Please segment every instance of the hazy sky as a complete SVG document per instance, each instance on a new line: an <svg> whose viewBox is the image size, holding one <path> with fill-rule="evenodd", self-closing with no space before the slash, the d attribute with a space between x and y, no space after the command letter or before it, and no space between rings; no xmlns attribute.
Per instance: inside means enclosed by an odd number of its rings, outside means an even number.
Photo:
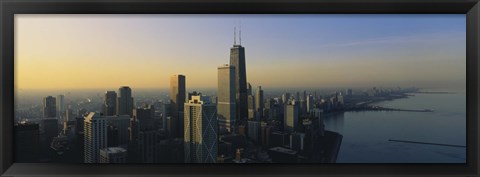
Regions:
<svg viewBox="0 0 480 177"><path fill-rule="evenodd" d="M207 15L35 15L23 14L15 16L15 52L16 86L20 89L81 88L117 88L123 85L127 85L133 88L168 88L170 76L176 74L186 74L187 87L215 88L217 83L217 67L229 62L229 51L233 44L233 26L241 20L242 32L242 44L246 50L247 79L253 86L260 85L264 88L281 87L329 87L412 86L436 88L447 87L465 87L466 71L466 28L465 15Z"/></svg>

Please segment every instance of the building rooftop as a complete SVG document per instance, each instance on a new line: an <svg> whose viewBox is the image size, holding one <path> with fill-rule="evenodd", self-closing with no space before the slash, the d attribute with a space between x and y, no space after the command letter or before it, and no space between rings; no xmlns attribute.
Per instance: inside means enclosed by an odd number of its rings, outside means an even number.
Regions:
<svg viewBox="0 0 480 177"><path fill-rule="evenodd" d="M272 147L274 148L270 148L269 150L278 152L292 155L295 155L297 152L293 150L281 147Z"/></svg>
<svg viewBox="0 0 480 177"><path fill-rule="evenodd" d="M122 153L127 151L126 149L119 147L107 147L109 148L105 148L101 150L105 151L110 154L115 153Z"/></svg>

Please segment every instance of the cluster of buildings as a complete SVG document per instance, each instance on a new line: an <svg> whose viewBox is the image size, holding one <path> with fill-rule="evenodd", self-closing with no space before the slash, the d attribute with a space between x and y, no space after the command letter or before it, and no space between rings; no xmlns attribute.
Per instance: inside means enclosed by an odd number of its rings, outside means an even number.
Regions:
<svg viewBox="0 0 480 177"><path fill-rule="evenodd" d="M326 100L311 94L297 92L296 96L286 93L279 97L265 98L263 89L259 85L254 91L246 76L245 48L235 42L230 52L230 63L218 67L218 83L216 96L203 95L198 92L186 93L186 77L182 75L173 75L170 79L170 100L165 103L155 103L150 105L136 106L132 93L132 89L126 86L121 87L117 91L106 91L103 97L102 111L90 111L80 108L75 114L70 108L66 108L63 95L54 98L50 96L44 98L43 107L43 117L39 123L20 122L16 125L17 159L24 162L53 161L68 161L90 163L243 163L266 162L334 162L337 154L327 148L339 150L341 135L324 130L323 119L324 109L334 109L343 106L343 96L338 93Z"/></svg>

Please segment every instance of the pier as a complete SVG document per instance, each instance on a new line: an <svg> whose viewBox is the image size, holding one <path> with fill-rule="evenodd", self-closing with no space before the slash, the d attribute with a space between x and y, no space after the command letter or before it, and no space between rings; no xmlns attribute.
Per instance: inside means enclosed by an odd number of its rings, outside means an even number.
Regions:
<svg viewBox="0 0 480 177"><path fill-rule="evenodd" d="M466 146L457 145L445 144L438 143L422 142L410 141L404 140L400 140L390 139L387 141L398 142L405 143L422 144L430 145L443 146L453 147L466 148Z"/></svg>

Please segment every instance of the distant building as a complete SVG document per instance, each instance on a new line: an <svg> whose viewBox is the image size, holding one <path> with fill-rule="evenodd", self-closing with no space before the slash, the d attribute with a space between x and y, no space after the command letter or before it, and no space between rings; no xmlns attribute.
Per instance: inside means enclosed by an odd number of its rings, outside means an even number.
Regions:
<svg viewBox="0 0 480 177"><path fill-rule="evenodd" d="M65 109L65 96L63 95L57 95L56 100L56 107L57 115L62 115L62 118L66 110Z"/></svg>
<svg viewBox="0 0 480 177"><path fill-rule="evenodd" d="M94 112L90 112L85 118L84 123L84 163L99 163L100 161L99 154L99 150L107 147L107 123L105 117L101 116Z"/></svg>
<svg viewBox="0 0 480 177"><path fill-rule="evenodd" d="M286 106L284 118L284 131L291 132L296 131L300 128L299 117L299 112L298 101L292 100L286 105Z"/></svg>
<svg viewBox="0 0 480 177"><path fill-rule="evenodd" d="M56 101L55 97L49 96L48 96L43 99L43 117L45 118L49 118L56 117L57 111L56 105Z"/></svg>
<svg viewBox="0 0 480 177"><path fill-rule="evenodd" d="M110 147L106 148L100 149L100 163L126 163L127 161L127 150L123 148L119 147Z"/></svg>
<svg viewBox="0 0 480 177"><path fill-rule="evenodd" d="M307 108L306 112L309 113L311 112L314 107L314 97L312 95L308 95L306 99L306 110Z"/></svg>
<svg viewBox="0 0 480 177"><path fill-rule="evenodd" d="M286 93L282 94L282 102L283 104L287 104L290 99L291 95L290 93Z"/></svg>
<svg viewBox="0 0 480 177"><path fill-rule="evenodd" d="M226 65L218 67L218 86L217 99L218 97L217 106L217 110L219 126L220 129L225 129L230 133L233 129L235 124L236 116L236 95L235 88L236 90L235 81L236 83L235 76L235 67L233 66Z"/></svg>
<svg viewBox="0 0 480 177"><path fill-rule="evenodd" d="M168 103L164 103L162 109L162 128L165 130L167 130L167 117L171 117L172 116L171 113L171 104L169 101Z"/></svg>
<svg viewBox="0 0 480 177"><path fill-rule="evenodd" d="M185 115L184 119L185 125L184 139L185 163L216 163L218 152L218 133L217 110L216 105L211 102L206 96L199 95L197 96L192 96L192 99L186 104L184 109Z"/></svg>
<svg viewBox="0 0 480 177"><path fill-rule="evenodd" d="M255 103L255 97L252 95L248 95L247 103L248 107L248 120L252 120L251 121L258 119L255 117L257 116L255 106L256 108Z"/></svg>
<svg viewBox="0 0 480 177"><path fill-rule="evenodd" d="M52 141L54 137L58 136L59 134L59 122L57 118L53 117L54 118L45 118L41 119L40 128L41 140L44 145L48 147Z"/></svg>
<svg viewBox="0 0 480 177"><path fill-rule="evenodd" d="M311 113L310 113L314 120L316 120L315 122L319 123L317 124L319 125L314 127L318 127L319 130L321 135L324 135L325 130L324 125L324 121L323 110L318 108L314 108Z"/></svg>
<svg viewBox="0 0 480 177"><path fill-rule="evenodd" d="M248 133L248 137L254 141L257 142L261 141L260 140L260 122L258 121L248 121L248 128L247 126Z"/></svg>
<svg viewBox="0 0 480 177"><path fill-rule="evenodd" d="M170 95L171 111L170 113L172 117L175 122L174 125L175 125L174 130L174 136L177 137L182 137L183 133L184 124L183 119L182 120L183 116L184 105L186 98L186 79L184 75L173 75L170 79Z"/></svg>
<svg viewBox="0 0 480 177"><path fill-rule="evenodd" d="M31 123L21 123L15 126L15 140L16 144L15 148L15 162L32 163L38 161L40 146L40 138L39 125Z"/></svg>
<svg viewBox="0 0 480 177"><path fill-rule="evenodd" d="M117 114L120 115L128 115L132 116L132 111L134 107L134 100L132 96L132 92L131 88L127 86L122 86L124 87L119 88L119 96L117 102Z"/></svg>
<svg viewBox="0 0 480 177"><path fill-rule="evenodd" d="M103 110L103 112L105 116L112 116L117 115L117 93L114 91L106 91L104 99Z"/></svg>
<svg viewBox="0 0 480 177"><path fill-rule="evenodd" d="M264 110L264 94L262 89L261 86L258 86L256 90L255 101L255 106L258 117L257 116L257 121L263 120Z"/></svg>

